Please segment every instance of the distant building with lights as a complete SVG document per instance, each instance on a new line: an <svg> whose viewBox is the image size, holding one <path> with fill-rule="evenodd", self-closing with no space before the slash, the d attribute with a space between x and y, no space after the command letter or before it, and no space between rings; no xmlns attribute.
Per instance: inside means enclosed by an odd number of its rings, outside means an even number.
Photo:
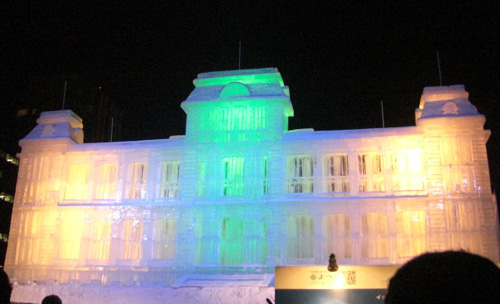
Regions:
<svg viewBox="0 0 500 304"><path fill-rule="evenodd" d="M491 191L486 146L490 131L483 129L485 119L468 100L468 94L462 85L425 88L416 115L416 127L332 131L288 130L288 118L294 115L289 92L276 68L201 73L194 81L195 89L181 105L187 116L186 135L167 139L127 142L83 143L83 120L70 110L41 113L38 124L20 143L22 149L6 265L9 276L19 282L54 280L61 282L170 285L189 274L249 274L272 273L277 265L327 265L330 253L335 253L339 264L363 265L400 264L423 252L451 249L465 249L499 262L498 215Z"/></svg>

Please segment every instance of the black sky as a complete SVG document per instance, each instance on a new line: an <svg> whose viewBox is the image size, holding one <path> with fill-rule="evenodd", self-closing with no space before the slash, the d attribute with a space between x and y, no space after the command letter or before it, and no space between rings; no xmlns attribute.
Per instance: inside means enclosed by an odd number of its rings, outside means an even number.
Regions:
<svg viewBox="0 0 500 304"><path fill-rule="evenodd" d="M68 81L68 98L73 88L102 86L106 93L125 107L122 140L131 140L164 138L185 132L185 115L179 106L193 89L192 81L199 72L238 69L238 41L242 43L242 68L277 67L290 88L295 117L290 120L290 128L313 128L317 130L352 129L381 127L380 100L384 101L385 127L414 125L414 110L418 105L423 87L439 85L436 51L440 54L443 85L464 84L469 92L471 101L487 119L486 128L493 130L488 146L494 189L499 189L500 173L500 113L499 109L500 85L500 1L372 1L368 4L357 1L287 1L84 1L3 1L0 5L0 101L3 121L6 114L19 107L30 104L46 110L60 110L64 81ZM69 98L67 108L79 101Z"/></svg>

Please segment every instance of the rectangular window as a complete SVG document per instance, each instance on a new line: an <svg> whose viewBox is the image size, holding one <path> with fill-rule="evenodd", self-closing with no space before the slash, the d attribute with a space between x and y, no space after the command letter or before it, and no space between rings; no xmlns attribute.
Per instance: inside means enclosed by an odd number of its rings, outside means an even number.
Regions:
<svg viewBox="0 0 500 304"><path fill-rule="evenodd" d="M424 211L404 211L397 214L397 236L396 240L397 244L398 257L414 257L427 251L426 244L426 216Z"/></svg>
<svg viewBox="0 0 500 304"><path fill-rule="evenodd" d="M418 149L413 150L403 150L391 155L391 166L392 172L393 188L395 191L416 190L423 190L422 161L422 150Z"/></svg>
<svg viewBox="0 0 500 304"><path fill-rule="evenodd" d="M111 224L109 221L101 220L97 220L90 223L89 228L89 243L87 259L88 259L87 263L92 264L101 264L108 261L110 252L111 236Z"/></svg>
<svg viewBox="0 0 500 304"><path fill-rule="evenodd" d="M375 259L374 262L378 258L388 258L389 256L388 224L386 215L377 213L369 213L362 216L361 221L362 244L361 248L362 254L362 258Z"/></svg>
<svg viewBox="0 0 500 304"><path fill-rule="evenodd" d="M82 200L87 199L90 166L88 165L79 164L77 165L69 165L68 170L65 193L65 199L71 200L72 199L77 199Z"/></svg>
<svg viewBox="0 0 500 304"><path fill-rule="evenodd" d="M323 157L324 184L324 192L345 193L350 192L349 173L348 156L345 154L330 154Z"/></svg>
<svg viewBox="0 0 500 304"><path fill-rule="evenodd" d="M314 191L313 186L314 182L313 177L313 158L308 155L300 155L296 156L287 156L287 193L311 193Z"/></svg>
<svg viewBox="0 0 500 304"><path fill-rule="evenodd" d="M25 213L21 214L21 217L19 231L19 235L20 235L16 250L16 257L15 261L16 265L25 265L42 264L42 255L40 254L42 251L42 239L43 241L42 228L43 216L41 212L34 211L36 212Z"/></svg>
<svg viewBox="0 0 500 304"><path fill-rule="evenodd" d="M222 223L221 242L221 265L241 265L243 262L243 221L239 218L224 218Z"/></svg>
<svg viewBox="0 0 500 304"><path fill-rule="evenodd" d="M441 138L441 159L443 167L443 180L445 190L449 193L462 193L473 192L477 190L476 179L476 175L472 157L472 148L470 136L463 136Z"/></svg>
<svg viewBox="0 0 500 304"><path fill-rule="evenodd" d="M325 256L329 256L332 252L336 254L337 258L351 258L352 256L351 226L350 217L346 214L332 214L324 217L323 225L323 229L326 240Z"/></svg>
<svg viewBox="0 0 500 304"><path fill-rule="evenodd" d="M289 216L287 222L287 257L292 259L303 258L314 258L314 223L312 217L308 216Z"/></svg>
<svg viewBox="0 0 500 304"><path fill-rule="evenodd" d="M471 140L470 136L466 135L446 137L441 138L441 157L443 165L456 164L463 164L472 163L472 147Z"/></svg>
<svg viewBox="0 0 500 304"><path fill-rule="evenodd" d="M107 164L102 164L98 167L98 171L96 179L96 184L95 199L115 199L116 197L117 186L118 174L118 164L105 163Z"/></svg>
<svg viewBox="0 0 500 304"><path fill-rule="evenodd" d="M166 161L161 163L161 172L160 181L159 198L178 198L178 183L179 177L180 161Z"/></svg>
<svg viewBox="0 0 500 304"><path fill-rule="evenodd" d="M223 160L224 177L223 188L223 196L234 196L243 195L244 185L244 157L228 157Z"/></svg>
<svg viewBox="0 0 500 304"><path fill-rule="evenodd" d="M234 105L230 107L219 107L210 112L208 119L203 125L204 129L219 131L230 131L251 130L266 129L266 124L267 108L264 106L253 106L251 107Z"/></svg>
<svg viewBox="0 0 500 304"><path fill-rule="evenodd" d="M138 220L127 219L123 222L121 239L123 247L123 259L127 260L132 259L138 259L142 258L142 248L143 228L143 224Z"/></svg>
<svg viewBox="0 0 500 304"><path fill-rule="evenodd" d="M70 211L61 213L61 223L59 229L59 259L78 259L80 254L80 245L82 237L83 229L83 220L81 212L77 211Z"/></svg>
<svg viewBox="0 0 500 304"><path fill-rule="evenodd" d="M358 154L359 176L358 182L359 186L359 192L365 192L384 191L384 181L382 171L382 156L378 153L364 153L362 154Z"/></svg>
<svg viewBox="0 0 500 304"><path fill-rule="evenodd" d="M244 240L245 263L249 265L267 265L267 236L265 218L253 218L246 218L244 224Z"/></svg>
<svg viewBox="0 0 500 304"><path fill-rule="evenodd" d="M447 223L449 223L451 248L457 250L464 250L472 252L483 252L483 243L480 230L478 229L480 221L480 212L478 209L476 204L472 201L456 201L449 204L446 209Z"/></svg>
<svg viewBox="0 0 500 304"><path fill-rule="evenodd" d="M174 219L160 219L155 221L154 241L154 252L153 259L171 259L175 258L176 253L177 231L177 221Z"/></svg>
<svg viewBox="0 0 500 304"><path fill-rule="evenodd" d="M147 163L139 162L134 162L128 166L127 178L126 182L125 193L125 199L142 199L146 198L146 192L147 170L148 166Z"/></svg>

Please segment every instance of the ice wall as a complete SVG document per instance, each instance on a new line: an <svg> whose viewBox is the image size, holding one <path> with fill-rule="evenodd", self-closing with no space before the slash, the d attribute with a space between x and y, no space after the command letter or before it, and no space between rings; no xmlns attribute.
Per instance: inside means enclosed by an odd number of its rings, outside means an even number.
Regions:
<svg viewBox="0 0 500 304"><path fill-rule="evenodd" d="M496 205L492 200L485 145L490 132L483 129L485 119L470 103L463 86L425 88L417 115L417 123L414 127L338 131L288 130L287 118L293 115L289 92L276 68L200 73L192 93L181 105L187 114L186 136L162 140L83 144L82 120L70 111L43 112L34 130L20 142L22 152L6 266L9 276L21 283L40 280L94 284L171 285L190 275L249 275L273 272L275 265L326 265L330 254L335 252L339 264L369 265L380 264L400 264L423 252L450 249L465 249L498 261L498 230Z"/></svg>

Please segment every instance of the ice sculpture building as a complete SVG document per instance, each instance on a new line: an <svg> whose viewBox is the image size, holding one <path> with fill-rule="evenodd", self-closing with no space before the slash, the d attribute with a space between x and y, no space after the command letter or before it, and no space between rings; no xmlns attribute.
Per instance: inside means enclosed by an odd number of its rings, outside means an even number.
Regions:
<svg viewBox="0 0 500 304"><path fill-rule="evenodd" d="M249 274L272 273L276 265L326 265L330 253L335 253L340 264L400 264L423 252L461 248L499 261L497 208L491 192L486 145L490 132L483 128L485 119L468 100L468 94L462 85L425 88L416 115L416 127L332 131L288 130L288 118L294 115L289 92L276 68L200 73L194 81L195 89L181 105L187 116L186 135L166 139L129 142L83 143L83 120L69 110L42 113L35 128L20 143L22 150L6 266L10 277L20 282L39 280L75 281L80 283L171 284L182 276L193 274Z"/></svg>

